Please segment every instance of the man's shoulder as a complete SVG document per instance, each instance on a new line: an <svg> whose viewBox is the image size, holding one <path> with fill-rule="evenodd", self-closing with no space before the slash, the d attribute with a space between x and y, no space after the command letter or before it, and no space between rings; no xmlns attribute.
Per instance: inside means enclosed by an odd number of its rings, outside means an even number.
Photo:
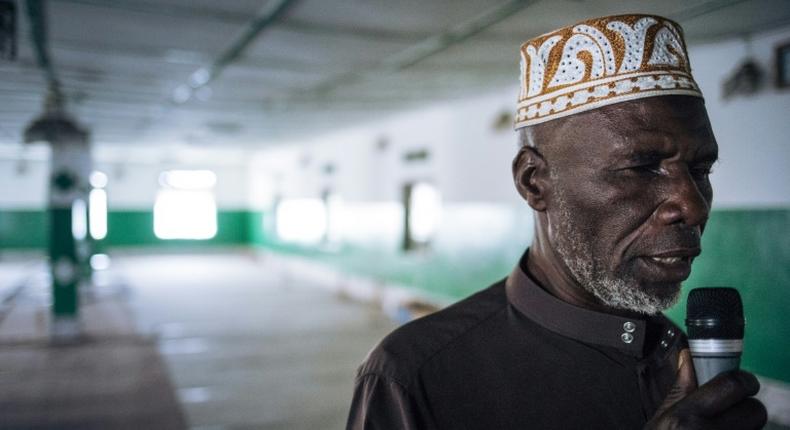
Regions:
<svg viewBox="0 0 790 430"><path fill-rule="evenodd" d="M460 341L469 336L488 321L502 314L508 304L505 296L504 279L442 310L410 322L398 328L384 338L368 355L358 372L358 378L370 375L387 378L407 388L423 365L432 358L444 352L448 346Z"/></svg>

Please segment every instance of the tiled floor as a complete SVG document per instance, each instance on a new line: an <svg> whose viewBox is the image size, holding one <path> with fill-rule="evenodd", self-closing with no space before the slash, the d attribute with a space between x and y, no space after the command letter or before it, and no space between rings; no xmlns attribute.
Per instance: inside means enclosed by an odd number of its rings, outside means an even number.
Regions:
<svg viewBox="0 0 790 430"><path fill-rule="evenodd" d="M181 429L185 427L184 419L168 379L165 368L152 342L139 339L125 339L89 341L74 345L53 347L45 344L4 346L0 353L0 429L97 429Z"/></svg>
<svg viewBox="0 0 790 430"><path fill-rule="evenodd" d="M0 428L95 428L176 429L186 427L202 429L343 429L352 392L354 371L369 349L395 325L375 307L341 299L328 290L300 280L300 273L286 274L275 265L238 253L221 255L157 256L123 256L114 258L111 271L102 278L105 285L97 287L84 299L83 324L90 336L78 345L55 347L48 344L47 280L46 275L15 298L13 308L0 323Z"/></svg>
<svg viewBox="0 0 790 430"><path fill-rule="evenodd" d="M54 344L50 340L49 279L42 263L29 265L30 273L24 276L12 270L16 264L4 261L1 282L15 287L5 290L3 301L5 305L0 313L0 429L183 429L186 423L155 341L136 333L127 307L117 289L104 288L84 295L82 310L83 334L67 343Z"/></svg>
<svg viewBox="0 0 790 430"><path fill-rule="evenodd" d="M115 258L114 270L130 285L130 304L141 331L159 333L158 344L191 427L205 429L343 429L351 396L355 369L370 348L395 325L376 308L355 302L344 301L318 285L310 285L297 274L288 274L268 262L237 256L168 256Z"/></svg>

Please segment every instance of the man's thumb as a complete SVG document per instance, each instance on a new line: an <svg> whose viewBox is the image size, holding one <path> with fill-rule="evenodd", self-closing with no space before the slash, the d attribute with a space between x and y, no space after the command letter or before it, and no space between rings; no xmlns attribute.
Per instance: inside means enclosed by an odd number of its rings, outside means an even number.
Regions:
<svg viewBox="0 0 790 430"><path fill-rule="evenodd" d="M678 356L678 367L676 380L662 404L655 415L659 416L676 403L697 388L696 377L690 352L688 349L682 349Z"/></svg>

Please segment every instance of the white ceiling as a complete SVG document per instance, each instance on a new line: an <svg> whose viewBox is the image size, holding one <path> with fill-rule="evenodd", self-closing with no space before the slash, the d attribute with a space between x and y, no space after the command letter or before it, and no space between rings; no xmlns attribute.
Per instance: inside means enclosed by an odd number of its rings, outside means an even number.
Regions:
<svg viewBox="0 0 790 430"><path fill-rule="evenodd" d="M479 33L402 70L395 70L387 63L424 45L426 41L514 1L446 0L297 0L284 16L262 31L235 62L226 67L214 81L182 103L173 102L175 90L187 84L193 72L216 61L268 3L258 0L48 0L47 7L49 52L72 114L91 130L94 142L101 145L140 145L187 144L198 146L258 147L346 125L422 104L463 97L516 82L519 43L528 38L589 17L628 12L657 13L680 21L690 44L772 28L790 22L790 0L559 0L523 1L524 7ZM19 56L14 62L0 61L0 143L21 142L21 131L41 110L47 84L35 61L25 4L19 0Z"/></svg>

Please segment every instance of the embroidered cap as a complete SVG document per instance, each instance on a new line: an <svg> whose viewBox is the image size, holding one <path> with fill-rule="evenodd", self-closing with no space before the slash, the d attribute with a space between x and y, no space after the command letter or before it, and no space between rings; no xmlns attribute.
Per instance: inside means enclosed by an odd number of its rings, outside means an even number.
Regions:
<svg viewBox="0 0 790 430"><path fill-rule="evenodd" d="M521 88L515 121L517 129L604 106L630 100L663 95L688 95L702 97L699 87L693 79L681 27L670 19L648 15L618 15L587 20L534 38L521 45Z"/></svg>

